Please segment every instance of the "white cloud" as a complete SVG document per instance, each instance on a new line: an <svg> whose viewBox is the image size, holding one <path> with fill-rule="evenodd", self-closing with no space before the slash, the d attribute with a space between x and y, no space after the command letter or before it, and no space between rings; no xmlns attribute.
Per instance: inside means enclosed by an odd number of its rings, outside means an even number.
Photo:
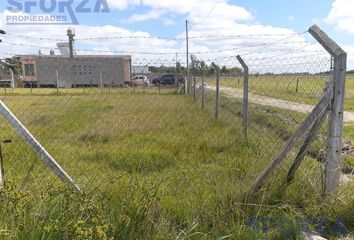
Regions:
<svg viewBox="0 0 354 240"><path fill-rule="evenodd" d="M176 22L174 20L170 19L165 19L164 18L163 23L165 26L170 26L176 24Z"/></svg>
<svg viewBox="0 0 354 240"><path fill-rule="evenodd" d="M288 16L288 20L292 22L296 19L295 18L294 16Z"/></svg>
<svg viewBox="0 0 354 240"><path fill-rule="evenodd" d="M244 8L233 4L229 4L227 0L219 0L215 7L215 0L178 0L180 1L172 0L142 0L142 4L150 7L154 9L162 9L169 12L181 14L188 15L188 19L192 22L198 22L203 21L205 17L222 22L225 20L239 21L250 20L253 18L251 13ZM210 16L206 15L210 12ZM214 10L211 12L209 11Z"/></svg>
<svg viewBox="0 0 354 240"><path fill-rule="evenodd" d="M109 8L113 9L124 10L128 8L130 6L135 6L141 4L141 0L107 0L107 2L109 6Z"/></svg>
<svg viewBox="0 0 354 240"><path fill-rule="evenodd" d="M131 23L145 21L149 20L153 20L160 19L160 17L166 12L163 10L156 10L154 9L147 12L148 13L140 14L134 14L130 16L127 20L123 21L124 22Z"/></svg>
<svg viewBox="0 0 354 240"><path fill-rule="evenodd" d="M352 0L335 0L332 4L332 8L329 14L325 20L325 22L329 23L330 24L335 24L337 29L344 32L349 33L354 33L354 1Z"/></svg>
<svg viewBox="0 0 354 240"><path fill-rule="evenodd" d="M36 54L39 49L45 54L49 54L50 49L56 49L56 43L60 41L67 41L66 32L68 26L52 25L31 25L31 28L25 25L6 25L6 17L9 12L5 11L0 14L0 25L1 29L6 29L7 35L1 36L4 42L0 44L0 57L7 57L15 55L32 54ZM80 54L99 54L103 55L110 54L117 54L115 51L127 52L170 52L174 54L179 46L173 41L161 39L142 39L138 38L134 39L126 38L121 39L99 40L76 41L76 50L89 50L87 51L79 51ZM149 32L139 31L132 31L125 28L110 25L100 26L76 25L76 39L82 39L112 36L116 36L123 37L127 36L146 37L150 37ZM146 56L134 54L135 59L139 58L141 62ZM28 38L25 37L37 37L50 38L41 40ZM56 40L48 40L50 39L58 39Z"/></svg>
<svg viewBox="0 0 354 240"><path fill-rule="evenodd" d="M343 46L343 49L347 52L348 56L348 60L347 58L348 64L348 70L354 70L354 46L352 45L345 45L347 46Z"/></svg>
<svg viewBox="0 0 354 240"><path fill-rule="evenodd" d="M229 63L236 63L233 57L239 54L248 54L253 50L256 57L264 57L276 54L280 54L293 51L299 48L313 50L312 46L306 47L305 35L296 35L291 29L273 27L254 23L254 17L244 8L229 4L225 1L218 2L214 10L210 11L216 2L208 0L203 6L200 0L161 1L143 0L143 4L148 3L150 8L146 14L131 16L127 21L145 21L159 15L160 22L167 25L177 23L177 19L182 19L181 14L185 14L192 23L190 27L190 36L213 35L268 35L263 37L257 37L251 36L239 38L214 38L190 39L190 53L214 51L221 49L238 49L234 50L211 53L197 54L199 59L214 59L220 57L229 57L233 59ZM144 52L157 53L153 55L131 54L137 63L147 63L160 65L170 63L175 64L175 53L178 52L183 64L185 57L185 43L183 39L179 40L126 38L120 39L106 39L76 42L77 50L84 49L90 51L79 51L80 54L125 54L122 52ZM123 27L109 25L97 26L80 25L76 27L76 39L118 36L118 37L135 36L150 37L150 33L143 31L132 31ZM66 39L66 26L31 26L30 30L28 26L6 26L7 31L12 34L34 36L47 36L54 38ZM35 54L41 47L44 54L49 52L49 48L56 48L56 41L36 41L20 38L11 38L12 42L39 46L33 47L13 46L4 44L6 51L16 54ZM6 11L0 15L0 25L5 26ZM279 43L265 47L261 44L269 44L273 42L278 42ZM295 35L289 39L279 42L291 34ZM186 33L182 32L175 37L184 37ZM172 53L168 55L156 54L163 52ZM4 49L0 44L0 52ZM179 21L183 24L183 19Z"/></svg>

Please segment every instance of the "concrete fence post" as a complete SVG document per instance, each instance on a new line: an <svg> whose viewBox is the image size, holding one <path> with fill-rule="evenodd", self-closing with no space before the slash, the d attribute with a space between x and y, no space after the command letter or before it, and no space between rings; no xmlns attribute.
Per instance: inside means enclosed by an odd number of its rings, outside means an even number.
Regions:
<svg viewBox="0 0 354 240"><path fill-rule="evenodd" d="M336 195L340 184L341 168L342 140L343 130L344 108L345 85L346 79L347 53L321 30L318 26L314 25L309 30L310 34L319 42L334 59L333 78L333 84L334 88L333 97L331 104L327 147L327 157L325 165L325 194L329 194Z"/></svg>
<svg viewBox="0 0 354 240"><path fill-rule="evenodd" d="M10 68L9 68L11 75L11 84L12 90L14 95L15 93L15 87L16 89L15 82L14 73L12 69Z"/></svg>
<svg viewBox="0 0 354 240"><path fill-rule="evenodd" d="M102 71L100 71L100 77L99 75L100 79L100 92L102 95L103 87L103 82Z"/></svg>
<svg viewBox="0 0 354 240"><path fill-rule="evenodd" d="M56 71L56 90L58 94L59 92L59 74L57 69Z"/></svg>
<svg viewBox="0 0 354 240"><path fill-rule="evenodd" d="M215 119L218 119L219 115L220 107L220 71L218 67L216 69L216 100L215 115Z"/></svg>
<svg viewBox="0 0 354 240"><path fill-rule="evenodd" d="M237 59L242 66L243 70L244 70L243 74L244 80L243 102L242 119L243 117L243 131L244 137L247 137L248 135L248 121L249 101L249 69L247 65L244 61L241 56L239 56L238 54Z"/></svg>
<svg viewBox="0 0 354 240"><path fill-rule="evenodd" d="M132 79L133 76L131 75L133 74L132 71L132 59L130 59L129 62L129 81L131 86L131 88L133 84Z"/></svg>
<svg viewBox="0 0 354 240"><path fill-rule="evenodd" d="M202 70L202 109L206 108L205 107L205 83L204 70Z"/></svg>
<svg viewBox="0 0 354 240"><path fill-rule="evenodd" d="M196 76L194 72L193 77L193 87L194 85L193 90L193 100L196 101Z"/></svg>
<svg viewBox="0 0 354 240"><path fill-rule="evenodd" d="M0 190L4 188L5 183L4 168L3 161L2 146L0 141Z"/></svg>
<svg viewBox="0 0 354 240"><path fill-rule="evenodd" d="M66 182L76 188L80 193L81 191L80 187L76 183L64 170L49 153L39 142L29 131L17 118L7 107L0 99L0 113L5 119L14 129L22 138L32 149L43 161L62 181Z"/></svg>

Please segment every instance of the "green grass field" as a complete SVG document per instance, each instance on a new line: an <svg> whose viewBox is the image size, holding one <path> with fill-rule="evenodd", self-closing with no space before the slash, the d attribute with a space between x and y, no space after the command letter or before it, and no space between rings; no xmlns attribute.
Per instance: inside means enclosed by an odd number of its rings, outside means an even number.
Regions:
<svg viewBox="0 0 354 240"><path fill-rule="evenodd" d="M301 103L311 105L317 104L326 83L331 78L327 76L298 75L294 76L260 76L256 77L251 75L249 81L249 91L253 94L261 96L265 96L277 99L285 100L297 103ZM354 112L354 76L348 74L346 84L345 111ZM232 88L243 90L243 76L236 76L234 77L221 77L220 82L221 87ZM344 140L354 142L354 123L346 123L344 130ZM350 156L345 156L345 162L347 165L354 166L354 158ZM206 78L206 82L211 86L215 86L215 78ZM201 78L197 78L197 84L201 84Z"/></svg>
<svg viewBox="0 0 354 240"><path fill-rule="evenodd" d="M294 130L281 116L292 116L289 111L266 108L264 112L259 112L251 105L252 123L249 139L242 138L241 122L239 116L240 102L223 99L222 112L218 121L214 120L211 113L213 109L212 96L207 99L207 107L204 111L191 98L175 94L175 90L163 89L160 93L155 89L145 90L105 89L101 95L96 88L89 92L62 90L59 95L54 90L36 89L30 94L28 89L18 89L16 95L8 95L0 97L84 190L87 195L81 196L72 189L65 188L62 184L8 126L5 122L1 121L0 139L13 139L13 144L3 145L5 167L6 189L0 191L0 238L5 239L206 239L257 239L263 237L286 239L297 236L296 230L302 223L298 218L328 218L327 229L331 229L337 217L341 218L347 227L352 229L354 220L352 214L354 185L348 185L342 188L336 204L321 198L319 164L311 158L307 158L294 183L288 187L283 186L285 171L277 171L270 184L254 199L244 199L249 185L266 165ZM274 227L266 233L262 232L262 221L251 220L264 217L272 217ZM292 121L300 121L304 117L297 114ZM280 118L277 122L271 120L275 115ZM311 229L317 224L306 224ZM289 225L282 230L284 221Z"/></svg>
<svg viewBox="0 0 354 240"><path fill-rule="evenodd" d="M258 76L250 75L249 82L249 92L262 96L266 96L284 100L312 105L316 104L325 86L326 82L330 81L330 75L317 75L319 76L308 75L272 76ZM348 74L346 89L347 89L345 103L345 110L354 112L354 76ZM243 90L243 76L227 77L222 76L220 79L220 83L221 87L237 88L238 89ZM205 81L211 86L215 86L215 78L208 77ZM197 84L201 84L201 78L197 77Z"/></svg>

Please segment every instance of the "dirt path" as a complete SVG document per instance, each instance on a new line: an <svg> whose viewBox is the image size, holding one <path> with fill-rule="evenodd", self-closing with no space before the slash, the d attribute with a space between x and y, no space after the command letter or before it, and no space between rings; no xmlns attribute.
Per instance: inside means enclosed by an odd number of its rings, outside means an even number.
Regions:
<svg viewBox="0 0 354 240"><path fill-rule="evenodd" d="M251 93L249 95L249 101L253 103L259 104L265 106L271 106L287 110L290 110L302 113L309 113L313 110L314 106L309 105L305 104L292 102L284 100L258 95ZM239 89L231 88L221 87L221 92L226 95L233 98L243 98L243 91ZM350 123L354 122L354 113L352 112L345 112L344 115L344 122L346 123Z"/></svg>

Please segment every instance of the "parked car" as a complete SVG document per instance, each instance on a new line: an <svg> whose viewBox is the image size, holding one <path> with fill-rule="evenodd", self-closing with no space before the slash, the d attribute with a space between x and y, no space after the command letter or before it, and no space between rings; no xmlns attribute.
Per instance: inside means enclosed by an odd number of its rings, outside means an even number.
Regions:
<svg viewBox="0 0 354 240"><path fill-rule="evenodd" d="M146 86L150 85L150 81L146 76L142 75L137 75L133 77L132 80L132 84L138 86Z"/></svg>
<svg viewBox="0 0 354 240"><path fill-rule="evenodd" d="M198 88L201 92L202 91L204 87L205 92L206 91L210 91L213 89L206 83L203 84L205 85L201 84L199 85Z"/></svg>
<svg viewBox="0 0 354 240"><path fill-rule="evenodd" d="M179 78L177 75L173 74L165 74L161 76L152 80L152 84L157 85L176 85L183 84L184 82L184 78Z"/></svg>

